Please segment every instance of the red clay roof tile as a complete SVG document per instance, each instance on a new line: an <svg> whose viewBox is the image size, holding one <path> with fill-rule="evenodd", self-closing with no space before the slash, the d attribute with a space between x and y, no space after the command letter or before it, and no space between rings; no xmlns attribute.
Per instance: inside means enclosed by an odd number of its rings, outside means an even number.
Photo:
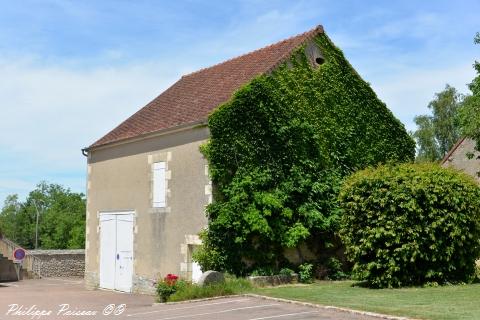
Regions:
<svg viewBox="0 0 480 320"><path fill-rule="evenodd" d="M235 91L258 75L269 72L288 57L297 48L307 40L319 33L323 32L322 25L311 30L293 37L246 54L184 76L161 94L110 132L89 147L92 148L181 126L205 121L211 111L221 104L229 100Z"/></svg>

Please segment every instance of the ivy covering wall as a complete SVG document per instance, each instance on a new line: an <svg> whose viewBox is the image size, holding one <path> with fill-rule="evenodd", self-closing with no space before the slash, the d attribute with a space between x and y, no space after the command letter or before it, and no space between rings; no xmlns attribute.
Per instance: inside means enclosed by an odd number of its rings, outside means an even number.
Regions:
<svg viewBox="0 0 480 320"><path fill-rule="evenodd" d="M415 145L402 124L378 98L372 89L355 71L337 47L322 33L312 39L325 58L325 63L312 67L303 47L296 50L289 59L270 74L259 76L236 92L233 98L211 114L208 121L211 138L201 149L209 162L210 173L214 186L214 203L208 207L209 228L202 234L204 245L195 257L204 270L213 269L243 274L259 268L277 269L290 265L284 254L286 248L296 248L303 243L309 245L316 254L333 246L334 235L338 229L339 213L337 198L343 177L359 169L379 163L413 161Z"/></svg>

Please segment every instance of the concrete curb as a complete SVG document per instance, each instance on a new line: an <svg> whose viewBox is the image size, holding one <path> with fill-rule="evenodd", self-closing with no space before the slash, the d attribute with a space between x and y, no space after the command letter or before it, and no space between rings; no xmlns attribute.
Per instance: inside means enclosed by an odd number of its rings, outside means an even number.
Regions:
<svg viewBox="0 0 480 320"><path fill-rule="evenodd" d="M294 300L290 300L281 298L277 298L266 296L254 294L243 294L243 296L248 297L253 297L261 299L274 301L294 304L316 308L329 310L333 310L347 313L367 316L374 317L381 319L394 320L420 320L418 319L404 317L388 315L377 313L357 310L339 307L331 306L327 306L311 303Z"/></svg>
<svg viewBox="0 0 480 320"><path fill-rule="evenodd" d="M207 298L181 301L177 302L157 303L153 303L153 306L164 305L171 305L184 304L222 299L244 297L248 297L279 302L294 304L304 306L321 309L330 310L353 314L373 317L381 319L394 320L421 320L419 319L405 317L388 315L377 313L346 308L332 306L328 306L294 300L285 299L281 298L277 298L255 294L239 294L235 295L220 296Z"/></svg>

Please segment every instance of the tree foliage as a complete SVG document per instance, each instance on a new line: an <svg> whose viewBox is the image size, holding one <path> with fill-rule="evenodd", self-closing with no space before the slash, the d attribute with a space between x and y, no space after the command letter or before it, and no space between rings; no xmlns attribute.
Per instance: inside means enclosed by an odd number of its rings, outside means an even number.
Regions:
<svg viewBox="0 0 480 320"><path fill-rule="evenodd" d="M417 125L417 129L413 135L417 143L418 148L417 160L421 162L424 161L430 161L432 162L441 159L441 155L437 141L435 135L435 131L432 116L428 115L421 115L414 118L415 124Z"/></svg>
<svg viewBox="0 0 480 320"><path fill-rule="evenodd" d="M338 227L338 212L337 197L343 177L351 172L380 162L413 160L414 154L414 143L400 123L377 97L369 85L361 79L345 59L341 51L335 47L325 35L319 35L313 40L325 56L325 63L315 68L309 63L303 48L298 49L289 60L270 74L259 76L239 90L234 97L211 114L208 121L211 137L202 150L209 162L210 173L214 187L214 203L208 207L209 228L202 235L204 246L195 256L204 269L224 270L237 274L243 274L254 268L269 268L277 270L288 263L284 253L285 248L296 248L305 243L328 248Z"/></svg>
<svg viewBox="0 0 480 320"><path fill-rule="evenodd" d="M340 194L340 202L343 209L341 235L345 245L347 255L354 264L353 273L358 279L367 281L369 286L378 288L420 285L429 282L445 283L471 280L475 272L475 261L480 255L480 189L472 178L460 172L431 164L404 164L397 166L381 166L376 169L368 169L355 173L345 183Z"/></svg>
<svg viewBox="0 0 480 320"><path fill-rule="evenodd" d="M49 184L42 182L32 191L24 202L20 202L17 195L12 195L7 197L0 215L0 230L6 237L17 243L25 248L30 249L35 247L35 236L37 209L39 214L39 248L46 249L71 249L84 248L85 240L85 196L79 193L75 193L57 184Z"/></svg>
<svg viewBox="0 0 480 320"><path fill-rule="evenodd" d="M417 128L413 135L417 142L418 148L417 161L437 161L443 158L445 155L460 138L460 125L458 115L458 111L463 101L463 96L459 94L455 88L447 85L444 90L435 94L435 98L429 103L428 108L432 111L432 115L421 115L414 118Z"/></svg>
<svg viewBox="0 0 480 320"><path fill-rule="evenodd" d="M480 62L475 61L474 65L477 75L469 85L469 90L470 88L472 94L466 97L465 101L460 111L460 117L462 125L463 133L467 136L474 139L476 142L476 147L477 151L480 151ZM480 44L480 33L477 33L474 40L476 44Z"/></svg>

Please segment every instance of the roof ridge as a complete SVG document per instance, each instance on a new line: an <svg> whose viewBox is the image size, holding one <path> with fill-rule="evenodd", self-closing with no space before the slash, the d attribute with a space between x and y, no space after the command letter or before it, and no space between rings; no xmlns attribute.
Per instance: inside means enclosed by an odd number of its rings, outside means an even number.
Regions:
<svg viewBox="0 0 480 320"><path fill-rule="evenodd" d="M260 51L268 49L272 47L291 40L295 38L306 36L311 33L313 34L316 32L324 32L324 29L322 25L317 25L316 27L307 31L290 37L274 43L267 45L263 47L234 57L212 65L207 67L205 67L184 75L180 78L188 77L201 72L221 65L232 61L236 59L256 53Z"/></svg>
<svg viewBox="0 0 480 320"><path fill-rule="evenodd" d="M305 39L301 42L305 44L305 41L310 40L315 35L318 33L324 33L324 30L322 25L318 25L318 26L311 30L285 40L288 40L296 37L305 36ZM279 64L281 64L284 60L290 56L292 52L291 51L285 53L277 59L277 60L266 72L268 73L277 68Z"/></svg>

